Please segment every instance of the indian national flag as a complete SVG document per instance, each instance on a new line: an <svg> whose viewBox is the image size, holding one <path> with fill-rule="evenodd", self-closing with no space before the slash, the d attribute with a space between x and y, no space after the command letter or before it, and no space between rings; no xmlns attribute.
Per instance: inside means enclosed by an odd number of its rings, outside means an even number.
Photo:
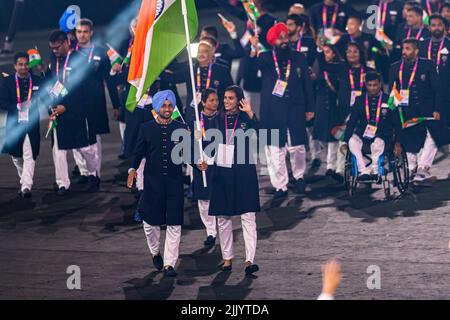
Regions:
<svg viewBox="0 0 450 320"><path fill-rule="evenodd" d="M126 106L129 111L133 111L142 96L164 70L172 61L186 46L186 38L184 26L184 19L182 13L182 1L186 1L189 30L191 39L195 38L198 28L198 18L194 0L142 0L141 6L138 17L138 22L132 50L128 80L131 85Z"/></svg>
<svg viewBox="0 0 450 320"><path fill-rule="evenodd" d="M253 1L254 0L241 0L241 1L246 12L250 20L252 20L255 24L260 15L260 14Z"/></svg>
<svg viewBox="0 0 450 320"><path fill-rule="evenodd" d="M42 59L40 54L38 50L36 49L31 49L27 51L27 52L29 56L29 67L32 68L42 63Z"/></svg>
<svg viewBox="0 0 450 320"><path fill-rule="evenodd" d="M380 29L377 29L375 36L376 40L377 40L382 43L383 48L386 44L391 45L393 44L393 41L385 34L384 30Z"/></svg>
<svg viewBox="0 0 450 320"><path fill-rule="evenodd" d="M47 138L50 132L55 128L56 128L57 124L57 117L55 115L51 115L50 118L48 126L48 128L45 138Z"/></svg>
<svg viewBox="0 0 450 320"><path fill-rule="evenodd" d="M123 59L122 58L119 54L113 47L108 44L107 45L109 49L107 52L109 59L112 67L115 64L121 64Z"/></svg>
<svg viewBox="0 0 450 320"><path fill-rule="evenodd" d="M177 106L176 107L175 105L174 110L171 117L172 119L173 120L177 120L175 119L181 118L181 119L184 123L184 120Z"/></svg>
<svg viewBox="0 0 450 320"><path fill-rule="evenodd" d="M417 117L405 121L403 125L404 130L405 129L416 125L421 123L425 121L430 121L437 120L433 117Z"/></svg>
<svg viewBox="0 0 450 320"><path fill-rule="evenodd" d="M388 105L391 110L394 110L400 103L402 99L402 97L400 93L397 89L396 86L396 84L395 81L388 100Z"/></svg>

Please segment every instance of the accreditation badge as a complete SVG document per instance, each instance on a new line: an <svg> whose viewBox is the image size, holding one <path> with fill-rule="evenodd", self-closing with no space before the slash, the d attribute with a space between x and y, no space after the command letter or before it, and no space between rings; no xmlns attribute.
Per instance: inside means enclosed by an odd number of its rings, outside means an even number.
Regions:
<svg viewBox="0 0 450 320"><path fill-rule="evenodd" d="M278 79L274 87L272 94L278 97L282 98L284 96L288 83L285 81L281 81L283 80Z"/></svg>
<svg viewBox="0 0 450 320"><path fill-rule="evenodd" d="M68 93L67 89L65 87L60 81L56 81L56 82L53 86L50 92L50 95L54 97L54 98L63 97L67 95Z"/></svg>
<svg viewBox="0 0 450 320"><path fill-rule="evenodd" d="M363 138L371 139L375 138L376 133L377 131L377 127L373 125L368 124L366 127L365 132L364 130Z"/></svg>
<svg viewBox="0 0 450 320"><path fill-rule="evenodd" d="M28 122L29 120L29 110L31 105L31 101L27 101L20 104L17 104L18 112L18 123Z"/></svg>
<svg viewBox="0 0 450 320"><path fill-rule="evenodd" d="M350 106L353 106L355 103L357 97L362 95L362 91L354 90L353 91L352 89L351 94Z"/></svg>
<svg viewBox="0 0 450 320"><path fill-rule="evenodd" d="M409 89L407 90L400 90L400 94L402 98L400 102L400 106L405 107L407 107L409 104Z"/></svg>
<svg viewBox="0 0 450 320"><path fill-rule="evenodd" d="M218 146L218 150L216 159L216 163L218 167L231 168L233 163L234 155L234 145L224 144L219 144Z"/></svg>

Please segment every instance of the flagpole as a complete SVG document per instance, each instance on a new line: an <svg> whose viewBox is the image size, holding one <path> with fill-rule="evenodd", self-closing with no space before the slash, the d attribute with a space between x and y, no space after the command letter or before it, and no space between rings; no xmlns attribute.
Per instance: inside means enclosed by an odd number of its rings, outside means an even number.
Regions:
<svg viewBox="0 0 450 320"><path fill-rule="evenodd" d="M182 13L184 20L186 40L186 44L187 48L189 64L191 84L194 106L195 110L196 128L197 131L201 131L200 121L199 117L197 95L195 90L194 71L193 67L192 56L190 48L190 35L189 30L187 13L186 0L181 0L182 8ZM197 139L199 147L200 153L200 159L202 163L204 160L202 143L202 139ZM206 172L202 170L203 185L205 188L207 187ZM195 133L194 138L195 140Z"/></svg>

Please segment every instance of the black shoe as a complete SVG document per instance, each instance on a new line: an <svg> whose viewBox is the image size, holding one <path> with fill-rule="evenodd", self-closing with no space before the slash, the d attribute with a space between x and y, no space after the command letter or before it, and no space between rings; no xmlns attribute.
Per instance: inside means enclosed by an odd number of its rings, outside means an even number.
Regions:
<svg viewBox="0 0 450 320"><path fill-rule="evenodd" d="M27 188L26 187L23 191L21 190L18 191L18 193L19 197L24 198L29 198L31 197L31 193L29 189Z"/></svg>
<svg viewBox="0 0 450 320"><path fill-rule="evenodd" d="M134 194L135 199L138 200L139 200L143 192L143 190L137 190Z"/></svg>
<svg viewBox="0 0 450 320"><path fill-rule="evenodd" d="M372 181L371 175L369 174L361 174L361 175L357 177L357 181L360 182L367 182Z"/></svg>
<svg viewBox="0 0 450 320"><path fill-rule="evenodd" d="M59 189L59 187L57 183L55 181L53 184L53 189L56 193Z"/></svg>
<svg viewBox="0 0 450 320"><path fill-rule="evenodd" d="M332 177L334 180L341 184L345 183L344 182L344 178L341 174L337 173L334 173L334 175Z"/></svg>
<svg viewBox="0 0 450 320"><path fill-rule="evenodd" d="M99 185L100 181L99 180L96 176L90 175L88 178L88 185L86 191L89 192L97 192L99 189Z"/></svg>
<svg viewBox="0 0 450 320"><path fill-rule="evenodd" d="M298 194L301 194L305 192L306 184L303 179L299 178L301 179L296 180L295 184L295 188L294 192Z"/></svg>
<svg viewBox="0 0 450 320"><path fill-rule="evenodd" d="M78 166L76 165L72 171L72 176L80 176L80 171Z"/></svg>
<svg viewBox="0 0 450 320"><path fill-rule="evenodd" d="M334 170L330 169L326 169L328 170L326 171L325 176L332 177L336 174Z"/></svg>
<svg viewBox="0 0 450 320"><path fill-rule="evenodd" d="M253 264L245 268L245 274L248 275L246 276L251 275L256 272L259 271L259 266L257 264Z"/></svg>
<svg viewBox="0 0 450 320"><path fill-rule="evenodd" d="M321 165L321 160L319 159L313 159L311 165L312 168L319 168Z"/></svg>
<svg viewBox="0 0 450 320"><path fill-rule="evenodd" d="M216 241L216 238L210 235L209 235L204 242L204 245L207 246L214 246Z"/></svg>
<svg viewBox="0 0 450 320"><path fill-rule="evenodd" d="M381 181L381 179L378 174L371 174L370 177L370 179L376 183L382 182Z"/></svg>
<svg viewBox="0 0 450 320"><path fill-rule="evenodd" d="M125 154L120 154L120 156L119 154L117 158L121 160L125 160L126 158Z"/></svg>
<svg viewBox="0 0 450 320"><path fill-rule="evenodd" d="M168 277L176 277L177 275L177 274L173 267L171 266L167 267L169 268L164 269L164 275Z"/></svg>
<svg viewBox="0 0 450 320"><path fill-rule="evenodd" d="M232 264L231 264L227 266L222 265L224 266L221 267L221 271L226 272L230 272L232 269Z"/></svg>
<svg viewBox="0 0 450 320"><path fill-rule="evenodd" d="M280 189L281 190L276 190L274 194L273 199L279 199L284 198L288 196L288 191L284 191Z"/></svg>
<svg viewBox="0 0 450 320"><path fill-rule="evenodd" d="M271 195L275 194L276 190L275 188L269 187L267 188L265 188L265 194L270 195Z"/></svg>
<svg viewBox="0 0 450 320"><path fill-rule="evenodd" d="M88 177L83 175L80 175L77 181L78 184L87 184L89 181Z"/></svg>
<svg viewBox="0 0 450 320"><path fill-rule="evenodd" d="M159 252L157 255L152 258L152 261L155 268L159 271L161 271L163 268L163 260Z"/></svg>
<svg viewBox="0 0 450 320"><path fill-rule="evenodd" d="M66 194L67 193L67 189L64 187L60 187L59 189L58 187L57 194L57 195L62 196Z"/></svg>

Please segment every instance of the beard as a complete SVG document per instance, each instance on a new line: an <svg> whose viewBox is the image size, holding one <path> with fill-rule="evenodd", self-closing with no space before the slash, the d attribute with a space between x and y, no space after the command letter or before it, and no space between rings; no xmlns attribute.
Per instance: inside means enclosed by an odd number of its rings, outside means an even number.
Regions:
<svg viewBox="0 0 450 320"><path fill-rule="evenodd" d="M278 58L281 60L286 60L290 58L291 56L291 50L288 43L284 43L280 46L275 48L276 53Z"/></svg>
<svg viewBox="0 0 450 320"><path fill-rule="evenodd" d="M433 31L432 35L434 36L432 37L438 38L442 38L444 34L441 30L435 30L436 31Z"/></svg>

